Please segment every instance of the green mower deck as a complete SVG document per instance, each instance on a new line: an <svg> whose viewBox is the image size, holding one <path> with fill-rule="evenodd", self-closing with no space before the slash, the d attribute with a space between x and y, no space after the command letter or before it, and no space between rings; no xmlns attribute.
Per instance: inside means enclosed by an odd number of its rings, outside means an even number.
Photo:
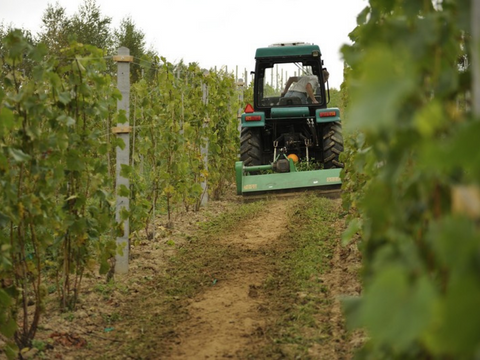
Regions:
<svg viewBox="0 0 480 360"><path fill-rule="evenodd" d="M341 169L332 169L305 171L296 171L294 164L290 160L290 172L282 173L270 173L257 175L249 174L252 172L266 171L274 169L271 165L251 166L245 166L241 160L235 163L237 191L237 195L251 195L270 192L295 191L300 191L304 189L326 190L339 189L341 184L340 173Z"/></svg>

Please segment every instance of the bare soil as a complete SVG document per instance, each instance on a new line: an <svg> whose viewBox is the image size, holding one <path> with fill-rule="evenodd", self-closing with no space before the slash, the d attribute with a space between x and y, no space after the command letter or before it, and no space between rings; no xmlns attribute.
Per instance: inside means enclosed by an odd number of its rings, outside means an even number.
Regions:
<svg viewBox="0 0 480 360"><path fill-rule="evenodd" d="M178 340L172 348L171 359L202 359L231 358L242 353L246 349L250 349L263 341L262 337L256 336L262 333L266 323L265 312L261 310L265 300L261 290L262 284L271 270L271 266L266 260L269 249L277 247L280 236L286 231L286 203L278 202L272 207L267 207L264 217L259 217L234 230L228 236L219 238L218 247L235 247L244 255L239 258L225 261L234 264L226 278L195 297L186 308L190 316L188 321L180 324L177 328Z"/></svg>
<svg viewBox="0 0 480 360"><path fill-rule="evenodd" d="M289 218L294 208L300 206L298 198L268 201L264 205L261 216L237 223L226 231L205 231L200 228L202 224L240 206L239 200L232 195L227 200L212 202L198 213L177 213L174 219L174 228L170 230L165 227L166 219L159 217L156 222L153 239L147 240L146 234L135 234L132 244L129 275L115 277L115 281L107 283L104 277L93 276L84 280L82 300L75 312L61 313L53 300L49 303L37 336L37 348L25 353L25 358L70 359L219 359L291 358L288 351L275 349L274 333L279 331L280 318L285 316L293 305L289 304L288 287L273 291L265 284L278 274L278 265L286 254L289 238ZM328 324L328 331L322 332L321 339L309 347L306 358L319 359L349 359L361 341L360 337L347 333L339 299L345 295L358 295L361 291L358 279L359 255L355 245L345 247L340 245L340 236L346 224L340 219L330 226L333 240L329 271L317 276L326 289L315 321L321 324ZM297 293L292 297L299 303L307 294ZM338 209L341 200L331 200Z"/></svg>

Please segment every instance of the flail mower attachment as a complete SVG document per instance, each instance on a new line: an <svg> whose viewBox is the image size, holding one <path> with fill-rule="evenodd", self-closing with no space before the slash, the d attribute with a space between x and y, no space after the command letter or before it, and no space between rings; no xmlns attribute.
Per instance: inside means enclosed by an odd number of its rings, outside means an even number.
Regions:
<svg viewBox="0 0 480 360"><path fill-rule="evenodd" d="M308 190L323 190L328 191L335 190L339 190L341 185L340 173L341 169L337 168L331 169L303 171L297 171L293 159L281 159L280 165L278 161L270 165L244 166L243 161L237 161L235 165L237 191L237 195L253 195L271 192L283 192L289 190L297 191ZM288 161L288 167L285 166L285 161Z"/></svg>

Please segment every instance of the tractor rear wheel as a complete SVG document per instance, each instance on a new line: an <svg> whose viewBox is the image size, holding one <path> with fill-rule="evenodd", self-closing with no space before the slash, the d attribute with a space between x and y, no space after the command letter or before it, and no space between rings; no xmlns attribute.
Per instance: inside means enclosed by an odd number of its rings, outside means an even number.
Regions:
<svg viewBox="0 0 480 360"><path fill-rule="evenodd" d="M323 132L323 160L325 169L338 168L343 168L344 164L340 162L339 157L340 153L344 150L343 141L342 130L340 122L332 122L324 125Z"/></svg>
<svg viewBox="0 0 480 360"><path fill-rule="evenodd" d="M262 145L260 133L260 128L241 128L240 151L240 160L244 162L244 165L249 166L262 165Z"/></svg>

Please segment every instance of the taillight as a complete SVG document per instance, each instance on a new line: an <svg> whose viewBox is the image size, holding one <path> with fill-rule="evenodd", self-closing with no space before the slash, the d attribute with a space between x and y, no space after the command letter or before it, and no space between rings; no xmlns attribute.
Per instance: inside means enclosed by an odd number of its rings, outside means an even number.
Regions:
<svg viewBox="0 0 480 360"><path fill-rule="evenodd" d="M337 115L335 111L330 111L326 112L320 112L319 115L321 117L333 117L337 116Z"/></svg>
<svg viewBox="0 0 480 360"><path fill-rule="evenodd" d="M245 121L258 121L262 120L262 117L259 115L252 115L250 116L245 116Z"/></svg>

